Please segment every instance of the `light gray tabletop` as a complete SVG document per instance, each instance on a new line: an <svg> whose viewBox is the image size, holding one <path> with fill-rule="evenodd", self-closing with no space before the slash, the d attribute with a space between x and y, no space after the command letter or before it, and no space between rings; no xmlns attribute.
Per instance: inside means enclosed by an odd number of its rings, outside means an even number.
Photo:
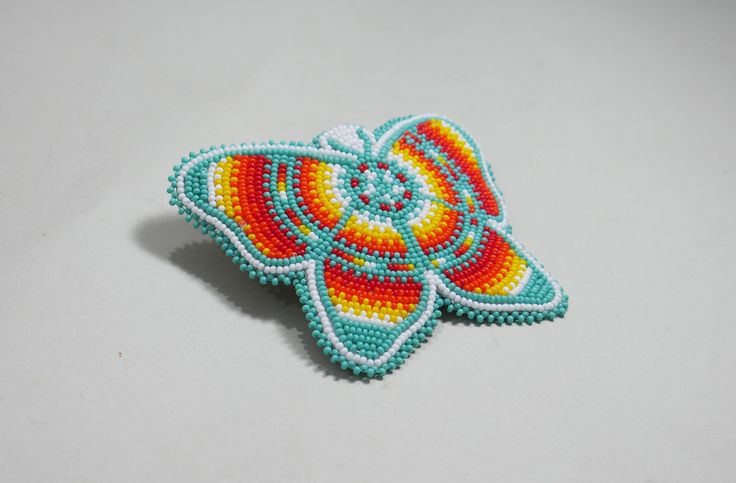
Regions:
<svg viewBox="0 0 736 483"><path fill-rule="evenodd" d="M0 20L0 137L3 147L0 197L0 482L487 482L733 482L736 465L736 309L734 305L736 106L736 8L727 2L543 2L503 5L486 2L251 3L247 2L6 2ZM534 326L477 327L444 315L432 338L396 374L367 383L345 375L316 348L292 288L263 288L240 273L214 243L187 225L167 203L167 175L184 153L211 145L275 139L306 140L336 124L355 123L373 128L395 115L436 111L454 119L474 136L494 168L516 235L562 283L572 300L566 319Z"/></svg>

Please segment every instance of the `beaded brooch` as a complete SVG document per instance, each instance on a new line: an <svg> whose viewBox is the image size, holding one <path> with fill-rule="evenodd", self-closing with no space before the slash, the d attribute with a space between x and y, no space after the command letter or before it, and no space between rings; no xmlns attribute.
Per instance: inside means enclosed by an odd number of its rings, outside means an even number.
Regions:
<svg viewBox="0 0 736 483"><path fill-rule="evenodd" d="M310 144L273 142L212 147L184 157L170 178L171 204L205 234L209 234L244 272L263 283L294 285L314 337L333 363L362 376L382 376L400 366L433 331L442 307L479 323L532 323L564 315L569 302L561 287L511 234L502 197L489 168L473 140L454 122L432 114L395 118L372 132L356 125L342 125L323 132Z"/></svg>

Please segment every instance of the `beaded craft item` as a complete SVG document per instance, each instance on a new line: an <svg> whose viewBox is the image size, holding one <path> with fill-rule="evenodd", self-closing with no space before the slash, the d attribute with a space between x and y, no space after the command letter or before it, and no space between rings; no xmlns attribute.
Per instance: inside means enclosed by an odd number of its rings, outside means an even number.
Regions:
<svg viewBox="0 0 736 483"><path fill-rule="evenodd" d="M399 367L433 331L442 308L480 323L532 323L565 315L568 297L538 261L512 236L501 194L474 141L456 123L436 115L419 115L393 119L372 132L356 125L341 125L319 134L311 144L276 142L211 147L184 157L170 178L171 204L200 230L212 237L241 269L264 284L294 285L314 337L327 356L346 370L370 377L381 376Z"/></svg>

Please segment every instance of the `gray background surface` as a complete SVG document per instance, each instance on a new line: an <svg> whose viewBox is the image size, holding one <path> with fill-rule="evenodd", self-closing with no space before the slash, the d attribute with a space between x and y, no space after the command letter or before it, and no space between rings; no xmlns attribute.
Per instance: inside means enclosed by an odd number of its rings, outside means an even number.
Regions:
<svg viewBox="0 0 736 483"><path fill-rule="evenodd" d="M661 482L735 481L736 425L734 285L736 112L735 9L733 2L417 3L125 2L17 2L3 2L0 18L0 168L0 482L379 481ZM244 277L217 247L182 221L167 204L166 178L181 155L207 145L271 139L307 140L323 129L349 121L373 128L392 116L431 111L450 116L472 133L495 169L517 235L546 265L572 296L567 318L533 327L474 327L446 317L432 338L394 375L368 384L344 375L316 349L291 288L265 289Z"/></svg>

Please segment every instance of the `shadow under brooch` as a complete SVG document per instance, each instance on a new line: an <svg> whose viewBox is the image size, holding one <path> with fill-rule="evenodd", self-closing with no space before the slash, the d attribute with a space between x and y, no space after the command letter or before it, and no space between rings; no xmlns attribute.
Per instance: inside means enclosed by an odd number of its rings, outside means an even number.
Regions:
<svg viewBox="0 0 736 483"><path fill-rule="evenodd" d="M503 201L490 169L473 140L455 123L438 115L421 115L393 119L372 132L356 125L341 125L319 134L311 144L274 142L211 147L183 158L170 178L171 204L200 230L212 237L242 270L263 283L294 285L317 345L341 368L370 377L381 376L399 367L433 331L442 308L480 323L532 323L565 315L568 297L540 263L511 234Z"/></svg>

